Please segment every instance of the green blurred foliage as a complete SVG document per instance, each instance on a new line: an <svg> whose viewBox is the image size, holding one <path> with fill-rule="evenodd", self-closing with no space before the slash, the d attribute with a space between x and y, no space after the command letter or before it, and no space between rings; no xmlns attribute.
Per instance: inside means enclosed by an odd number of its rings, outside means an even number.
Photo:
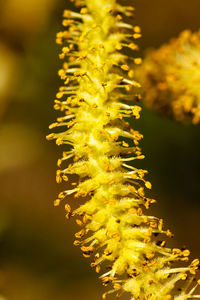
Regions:
<svg viewBox="0 0 200 300"><path fill-rule="evenodd" d="M60 65L58 54L59 50L55 43L56 32L61 29L62 10L70 6L69 0L0 0L0 139L0 183L0 293L10 300L37 300L88 299L101 299L102 286L96 275L78 249L73 246L73 235L77 228L73 221L65 221L63 207L53 208L53 200L62 188L55 183L56 162L61 150L52 143L46 142L45 137L49 132L48 125L54 121L57 115L53 110L53 100L59 86L57 71ZM199 126L184 126L158 117L150 111L144 109L140 120L131 124L144 134L142 146L146 159L139 162L141 167L150 170L148 177L153 184L151 195L158 200L158 204L152 209L152 213L164 218L167 222L166 226L171 228L175 234L176 240L169 242L177 246L185 245L192 250L192 257L198 256L200 252L199 225L200 209L199 199L200 159ZM177 0L170 1L164 0L135 0L136 18L132 21L143 28L143 37L140 42L142 56L147 47L157 47L186 28L197 30L199 25L200 0L183 1ZM133 4L126 0L121 3Z"/></svg>

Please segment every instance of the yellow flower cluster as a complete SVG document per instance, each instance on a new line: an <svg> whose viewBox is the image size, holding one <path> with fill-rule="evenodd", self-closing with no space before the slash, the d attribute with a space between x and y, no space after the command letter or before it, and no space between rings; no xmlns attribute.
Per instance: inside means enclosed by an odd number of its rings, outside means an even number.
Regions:
<svg viewBox="0 0 200 300"><path fill-rule="evenodd" d="M75 216L77 224L82 228L76 233L75 245L79 245L85 257L92 257L91 266L95 268L98 273L102 271L101 279L104 285L112 285L111 289L102 296L104 300L108 294L116 292L119 297L125 292L129 292L132 300L138 299L145 300L182 300L200 297L194 293L198 283L193 283L193 279L199 266L199 260L194 260L188 267L178 267L179 262L188 260L189 250L167 248L163 236L172 237L171 231L163 229L163 220L146 214L150 204L156 202L145 195L145 187L151 189L151 183L143 178L147 171L131 166L129 162L144 158L139 147L139 140L143 137L137 130L131 129L124 118L131 118L138 119L141 108L133 103L138 101L139 95L131 96L129 92L134 93L134 89L141 86L133 78L133 71L128 68L131 63L139 64L142 60L137 57L133 58L122 53L122 48L126 48L130 51L139 49L134 41L141 36L140 27L131 25L123 21L133 15L133 7L122 6L114 0L76 0L76 5L82 7L77 12L65 10L63 24L66 30L57 34L57 43L63 45L60 57L64 62L59 74L64 83L60 88L55 101L55 109L61 111L63 115L50 128L62 128L61 132L53 133L48 136L49 140L56 139L57 145L62 145L66 148L62 158L58 160L57 182L67 181L70 174L75 174L79 176L79 180L71 189L61 192L54 204L58 206L61 201L65 201L66 217ZM69 195L73 195L74 199L87 196L89 200L73 211L68 202ZM73 163L65 165L68 159L72 159ZM176 282L181 282L181 290L179 286Z"/></svg>
<svg viewBox="0 0 200 300"><path fill-rule="evenodd" d="M200 123L200 91L199 87L200 69L200 31L192 33L188 30L186 30L181 33L179 37L171 40L169 44L163 45L160 49L148 52L146 57L142 66L138 71L138 75L143 83L144 93L144 101L147 106L162 114L173 118L178 121L186 123L191 123L195 124Z"/></svg>

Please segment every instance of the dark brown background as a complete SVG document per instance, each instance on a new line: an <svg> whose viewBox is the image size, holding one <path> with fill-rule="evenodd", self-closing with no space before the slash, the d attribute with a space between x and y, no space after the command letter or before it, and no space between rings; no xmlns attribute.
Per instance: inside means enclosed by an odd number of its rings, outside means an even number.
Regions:
<svg viewBox="0 0 200 300"><path fill-rule="evenodd" d="M58 58L58 48L54 42L56 33L60 28L62 9L69 7L69 2L65 0L0 0L0 186L0 293L10 300L76 300L101 299L102 287L94 271L90 269L88 261L82 257L80 250L72 245L76 228L73 221L66 221L63 208L53 208L53 202L58 192L64 188L55 183L56 162L61 150L54 143L46 142L45 137L49 132L47 127L57 116L53 109L53 99L59 85L57 71L60 65ZM192 257L200 257L200 199L199 195L200 167L200 127L180 125L170 120L160 118L150 111L144 109L140 120L132 124L144 134L142 145L146 158L139 166L149 170L149 179L153 184L151 195L159 201L151 212L167 220L167 226L176 234L172 244L177 247L185 245L192 251ZM177 0L134 0L136 1L123 1L128 4L134 4L136 8L136 18L133 22L141 26L143 31L143 37L140 42L142 56L147 47L157 47L187 28L197 31L199 24L200 0L185 1Z"/></svg>

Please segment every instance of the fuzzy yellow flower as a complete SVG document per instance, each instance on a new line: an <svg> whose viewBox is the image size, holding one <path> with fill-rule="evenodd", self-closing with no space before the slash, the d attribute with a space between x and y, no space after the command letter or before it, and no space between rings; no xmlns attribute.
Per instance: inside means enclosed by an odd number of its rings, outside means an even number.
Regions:
<svg viewBox="0 0 200 300"><path fill-rule="evenodd" d="M171 40L169 44L164 45L157 50L150 51L147 55L142 66L138 71L138 76L143 83L144 93L144 101L147 106L164 115L169 116L180 122L197 124L200 123L200 91L199 87L200 69L200 31L193 33L188 30L186 30L181 33L179 37Z"/></svg>
<svg viewBox="0 0 200 300"><path fill-rule="evenodd" d="M104 285L112 285L111 289L103 295L103 298L114 292L119 296L126 292L130 293L130 299L153 300L182 300L200 297L194 294L198 284L192 282L200 263L195 259L188 267L179 267L176 262L188 261L189 250L166 248L163 236L172 237L171 231L163 229L163 220L146 214L150 204L156 202L145 195L145 187L151 189L151 183L144 178L147 171L134 167L128 163L137 160L143 159L139 143L142 136L138 131L131 128L125 118L139 119L141 108L135 104L131 95L141 85L133 79L133 71L128 68L133 60L138 65L142 60L130 52L130 56L123 54L122 49L135 50L139 49L134 41L141 35L140 28L127 23L122 19L133 15L133 7L122 6L114 0L81 0L76 2L76 6L81 5L79 12L65 10L63 24L67 29L57 34L57 43L63 45L60 57L64 62L59 74L64 83L58 93L55 102L55 109L62 111L62 116L49 127L64 128L61 132L49 134L48 139L56 139L56 144L65 146L65 151L62 158L58 160L57 182L67 181L70 174L75 174L79 176L77 184L70 189L60 193L54 205L59 205L60 201L65 201L66 217L76 216L80 230L75 234L76 238L74 244L80 246L84 256L88 258L92 257L91 266L95 268L98 273L102 271L101 279ZM78 197L89 198L86 202L73 211L68 202L68 195L74 195L74 201ZM66 161L73 158L73 163L66 165ZM135 95L136 101L141 96ZM182 288L178 290L180 283Z"/></svg>

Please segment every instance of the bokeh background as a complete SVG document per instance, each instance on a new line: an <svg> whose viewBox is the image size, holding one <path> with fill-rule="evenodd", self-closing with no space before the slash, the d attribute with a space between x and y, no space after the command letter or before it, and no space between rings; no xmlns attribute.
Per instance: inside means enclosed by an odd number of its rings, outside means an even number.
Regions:
<svg viewBox="0 0 200 300"><path fill-rule="evenodd" d="M64 208L53 208L53 201L62 187L55 183L56 162L61 150L56 145L45 140L45 136L49 133L48 126L58 115L53 109L53 100L59 86L57 71L61 63L58 58L59 50L55 43L55 33L61 29L61 18L63 9L71 6L69 0L0 0L0 194L0 296L0 300L61 300L65 299L100 300L103 289L97 275L89 266L87 259L83 258L79 249L73 246L73 235L77 228L73 221L65 221ZM142 145L146 160L140 161L141 167L149 170L149 180L154 184L150 195L159 201L151 212L166 220L166 225L175 233L175 237L171 243L176 247L186 246L192 251L192 257L200 257L200 190L200 126L185 126L157 116L144 108L141 119L133 124L144 134ZM136 1L121 1L129 5L133 3L136 8L134 23L142 26L143 36L140 42L141 56L148 47L158 47L187 28L197 30L200 26L199 16L200 0L185 1L181 0L134 0Z"/></svg>

